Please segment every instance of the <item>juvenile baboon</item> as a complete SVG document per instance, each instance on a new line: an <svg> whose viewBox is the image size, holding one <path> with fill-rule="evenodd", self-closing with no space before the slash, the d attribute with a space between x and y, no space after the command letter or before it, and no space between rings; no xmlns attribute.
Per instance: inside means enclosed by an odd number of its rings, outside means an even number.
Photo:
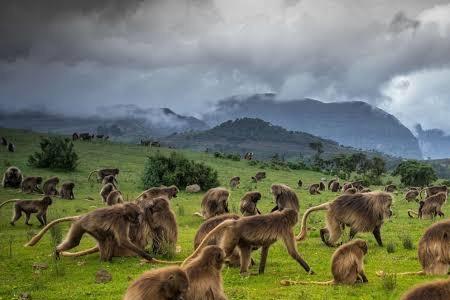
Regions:
<svg viewBox="0 0 450 300"><path fill-rule="evenodd" d="M124 300L147 300L151 299L170 300L178 300L187 299L186 296L189 286L189 280L186 272L179 267L172 266L174 267L166 267L148 271L143 274L129 286L123 299Z"/></svg>
<svg viewBox="0 0 450 300"><path fill-rule="evenodd" d="M308 209L303 216L301 231L296 240L302 240L306 237L307 231L307 219L310 213L320 210L327 210L326 221L326 228L320 229L320 235L323 242L329 246L334 246L340 237L345 226L350 227L350 236L351 240L358 232L372 232L379 246L382 246L382 243L380 230L385 218L389 218L392 214L391 208L392 202L392 196L384 192L373 192L369 193L359 193L351 195L342 195L332 201ZM325 234L329 234L329 239L325 239Z"/></svg>
<svg viewBox="0 0 450 300"><path fill-rule="evenodd" d="M442 206L447 200L447 192L441 192L431 196L425 199L425 201L419 201L419 207L418 214L411 210L408 210L408 214L411 218L415 215L422 219L423 218L435 217L438 215L443 218L444 214L442 211Z"/></svg>
<svg viewBox="0 0 450 300"><path fill-rule="evenodd" d="M281 285L308 284L317 284L321 285L338 284L343 284L352 285L358 283L367 283L368 281L364 271L364 257L368 251L368 246L365 240L357 239L340 246L334 253L331 260L331 271L333 276L333 280L325 282L310 282L285 280L281 281Z"/></svg>
<svg viewBox="0 0 450 300"><path fill-rule="evenodd" d="M225 188L217 187L218 188L213 188L207 191L204 196L201 203L202 211L201 216L206 219L208 219L217 215L226 214L224 213L229 213L228 206L228 202L229 192Z"/></svg>
<svg viewBox="0 0 450 300"><path fill-rule="evenodd" d="M233 188L237 188L239 186L240 182L240 177L238 176L234 176L236 177L232 177L230 180L230 187Z"/></svg>
<svg viewBox="0 0 450 300"><path fill-rule="evenodd" d="M266 172L257 172L255 176L253 177L257 180L255 181L261 181L261 180L266 178Z"/></svg>
<svg viewBox="0 0 450 300"><path fill-rule="evenodd" d="M109 183L113 184L116 189L117 187L116 183L117 185L118 183L114 175L108 175L104 177L102 181L102 185L105 185Z"/></svg>
<svg viewBox="0 0 450 300"><path fill-rule="evenodd" d="M61 187L60 192L60 197L63 199L67 199L71 200L75 199L73 190L75 186L74 182L64 182Z"/></svg>
<svg viewBox="0 0 450 300"><path fill-rule="evenodd" d="M301 179L299 179L297 183L298 188L301 188L303 185L303 183Z"/></svg>
<svg viewBox="0 0 450 300"><path fill-rule="evenodd" d="M309 191L310 195L317 195L322 194L319 191L319 186L321 185L317 184L312 184L311 186L310 184Z"/></svg>
<svg viewBox="0 0 450 300"><path fill-rule="evenodd" d="M3 146L7 146L8 144L7 140L5 139L7 138L1 137L1 143Z"/></svg>
<svg viewBox="0 0 450 300"><path fill-rule="evenodd" d="M414 287L408 291L402 296L401 300L427 300L431 299L436 300L446 300L450 299L450 279L446 279L444 280L438 280L418 285Z"/></svg>
<svg viewBox="0 0 450 300"><path fill-rule="evenodd" d="M349 194L347 195L355 194L359 191L355 188L353 187L351 188L350 188L344 191L343 194Z"/></svg>
<svg viewBox="0 0 450 300"><path fill-rule="evenodd" d="M373 191L369 188L365 188L361 190L360 193L368 193Z"/></svg>
<svg viewBox="0 0 450 300"><path fill-rule="evenodd" d="M57 186L59 182L59 178L55 176L46 180L43 184L43 191L44 195L52 196L55 195L59 195L59 193L56 187Z"/></svg>
<svg viewBox="0 0 450 300"><path fill-rule="evenodd" d="M9 152L15 152L16 148L16 147L12 142L8 142L8 146L7 147Z"/></svg>
<svg viewBox="0 0 450 300"><path fill-rule="evenodd" d="M5 188L9 188L7 187L14 188L20 188L23 177L21 172L19 168L12 166L11 165L4 173L2 181L2 186Z"/></svg>
<svg viewBox="0 0 450 300"><path fill-rule="evenodd" d="M276 211L270 214L244 217L234 220L227 220L221 223L208 233L193 254L185 260L184 265L199 253L204 246L208 244L210 237L215 237L222 231L221 247L225 252L225 257L229 257L233 254L236 247L238 247L240 254L240 269L241 273L247 273L251 260L251 252L254 247L262 247L259 270L260 274L264 273L269 247L279 239L282 239L290 256L296 260L310 275L314 273L306 262L299 254L297 250L293 229L298 221L298 212L292 209L287 208L280 211Z"/></svg>
<svg viewBox="0 0 450 300"><path fill-rule="evenodd" d="M100 258L104 261L111 261L115 249L111 245L124 247L144 258L151 261L153 257L130 241L129 232L130 224L139 224L140 208L135 203L126 203L97 209L83 215L67 217L55 220L46 225L39 233L28 242L25 246L34 246L50 228L59 223L63 222L72 221L72 225L63 242L56 247L55 254L59 257L60 253L78 246L83 235L87 233L96 239L100 252Z"/></svg>
<svg viewBox="0 0 450 300"><path fill-rule="evenodd" d="M116 190L114 185L110 183L109 183L105 185L101 188L100 194L104 203L108 202L107 201L108 196L112 191Z"/></svg>
<svg viewBox="0 0 450 300"><path fill-rule="evenodd" d="M179 189L174 185L172 185L168 187L163 186L159 187L154 187L147 190L141 193L135 200L139 202L140 200L151 199L159 197L163 197L167 199L167 200L171 200L172 198L176 198L179 191Z"/></svg>
<svg viewBox="0 0 450 300"><path fill-rule="evenodd" d="M240 210L243 216L253 216L251 215L261 214L261 213L257 207L257 203L261 198L261 193L257 192L247 192L243 197L240 202Z"/></svg>
<svg viewBox="0 0 450 300"><path fill-rule="evenodd" d="M226 300L227 298L224 293L221 272L222 267L225 260L225 252L218 246L211 245L205 247L200 251L199 255L181 267L186 271L189 279L189 288L186 294L186 300L198 300L209 299Z"/></svg>
<svg viewBox="0 0 450 300"><path fill-rule="evenodd" d="M29 193L37 192L42 193L40 186L43 180L42 177L38 176L28 176L24 178L21 184L21 186L22 192Z"/></svg>
<svg viewBox="0 0 450 300"><path fill-rule="evenodd" d="M321 181L319 184L319 191L325 191L325 187L326 188L324 183Z"/></svg>
<svg viewBox="0 0 450 300"><path fill-rule="evenodd" d="M120 173L119 169L115 168L108 168L104 169L94 170L89 174L88 178L88 182L90 180L91 176L95 173L97 173L97 180L98 182L102 182L102 181L105 177L109 175L113 175L115 178Z"/></svg>
<svg viewBox="0 0 450 300"><path fill-rule="evenodd" d="M417 190L409 190L405 195L405 200L409 202L412 201L417 201L417 197L418 197L420 192Z"/></svg>
<svg viewBox="0 0 450 300"><path fill-rule="evenodd" d="M329 190L331 190L333 192L339 192L341 189L340 183L337 181L333 181L335 182L332 182L330 187Z"/></svg>
<svg viewBox="0 0 450 300"><path fill-rule="evenodd" d="M274 198L274 200L276 204L274 208L273 208L271 212L273 212L277 210L282 210L286 208L295 209L298 213L299 209L299 200L296 194L289 186L282 184L273 184L271 187L271 192Z"/></svg>
<svg viewBox="0 0 450 300"><path fill-rule="evenodd" d="M48 206L52 204L52 200L49 196L45 196L40 200L25 200L15 199L6 201L1 204L0 208L8 203L15 202L13 212L14 213L10 224L14 226L16 221L22 216L22 211L26 216L25 224L30 226L33 225L29 223L29 221L31 214L36 213L36 217L42 226L46 225L47 221L46 215Z"/></svg>
<svg viewBox="0 0 450 300"><path fill-rule="evenodd" d="M434 186L425 188L421 190L419 194L421 200L422 199L423 199L422 193L425 192L425 197L427 198L438 193L443 192L448 193L448 187L444 185L445 186Z"/></svg>
<svg viewBox="0 0 450 300"><path fill-rule="evenodd" d="M106 203L109 207L110 206L120 203L124 203L125 202L123 198L122 193L118 190L112 190L108 195L106 199Z"/></svg>
<svg viewBox="0 0 450 300"><path fill-rule="evenodd" d="M387 185L385 188L385 192L393 193L394 192L397 190L397 186L393 184L389 184L391 185Z"/></svg>

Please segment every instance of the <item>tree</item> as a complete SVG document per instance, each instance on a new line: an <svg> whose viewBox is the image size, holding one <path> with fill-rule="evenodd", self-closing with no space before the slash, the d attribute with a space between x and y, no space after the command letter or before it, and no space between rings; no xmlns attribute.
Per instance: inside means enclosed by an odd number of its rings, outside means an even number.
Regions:
<svg viewBox="0 0 450 300"><path fill-rule="evenodd" d="M391 175L396 176L400 176L402 184L406 186L426 186L430 185L434 181L438 179L435 172L431 165L421 162L414 160L408 160L400 163Z"/></svg>

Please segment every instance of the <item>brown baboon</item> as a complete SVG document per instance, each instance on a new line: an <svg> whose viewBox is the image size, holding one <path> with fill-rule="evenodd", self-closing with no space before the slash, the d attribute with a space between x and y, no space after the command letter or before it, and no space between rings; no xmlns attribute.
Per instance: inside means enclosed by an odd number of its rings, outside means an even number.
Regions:
<svg viewBox="0 0 450 300"><path fill-rule="evenodd" d="M200 251L199 255L184 265L182 269L186 271L189 279L189 288L186 294L186 300L198 300L209 299L226 300L227 298L224 293L221 272L222 267L225 260L225 252L218 246L211 245L205 247Z"/></svg>
<svg viewBox="0 0 450 300"><path fill-rule="evenodd" d="M301 188L303 185L303 183L301 179L299 179L297 183L298 188Z"/></svg>
<svg viewBox="0 0 450 300"><path fill-rule="evenodd" d="M367 283L368 281L364 271L364 257L368 251L368 246L366 241L360 239L356 239L340 246L334 253L331 260L331 271L333 276L333 280L325 282L309 282L285 280L281 281L281 285L308 284L318 284L322 285L337 284L343 284L352 285L358 283Z"/></svg>
<svg viewBox="0 0 450 300"><path fill-rule="evenodd" d="M1 137L1 143L3 146L7 146L8 144L7 140L5 139L7 138Z"/></svg>
<svg viewBox="0 0 450 300"><path fill-rule="evenodd" d="M225 188L217 187L218 188L213 188L207 191L204 196L201 203L202 211L201 216L206 219L208 219L217 215L226 214L224 213L229 213L228 206L228 202L229 192ZM199 215L198 213L195 214Z"/></svg>
<svg viewBox="0 0 450 300"><path fill-rule="evenodd" d="M64 182L61 187L60 193L60 197L63 199L67 199L71 200L75 198L73 190L75 186L74 182Z"/></svg>
<svg viewBox="0 0 450 300"><path fill-rule="evenodd" d="M257 192L247 192L243 197L240 202L240 210L243 216L253 216L251 215L261 214L261 213L257 207L257 203L261 198L261 193Z"/></svg>
<svg viewBox="0 0 450 300"><path fill-rule="evenodd" d="M357 190L358 191L362 191L360 190L364 189L363 182L361 181L355 181L351 183L352 187L356 188Z"/></svg>
<svg viewBox="0 0 450 300"><path fill-rule="evenodd" d="M411 218L414 215L418 216L420 219L425 218L429 218L429 217L433 218L437 216L443 217L445 215L442 211L442 206L447 200L447 192L441 192L427 198L423 201L419 201L419 207L418 214L411 210L408 210L408 214Z"/></svg>
<svg viewBox="0 0 450 300"><path fill-rule="evenodd" d="M189 280L186 272L179 267L166 267L148 271L143 274L129 286L123 299L124 300L147 300L151 299L166 300L172 300L176 299L178 300L187 299L186 296L189 286Z"/></svg>
<svg viewBox="0 0 450 300"><path fill-rule="evenodd" d="M116 178L119 173L119 169L115 168L106 168L108 169L103 169L95 170L90 173L88 177L88 181L90 180L91 176L95 173L97 173L97 180L98 182L102 182L103 178L109 175L113 175Z"/></svg>
<svg viewBox="0 0 450 300"><path fill-rule="evenodd" d="M342 230L347 226L350 227L350 236L351 240L358 232L372 232L379 246L382 246L382 243L380 230L385 218L389 218L392 214L391 208L392 198L390 194L383 192L373 192L369 193L359 193L351 195L342 195L330 202L319 205L308 209L303 216L301 231L296 240L302 240L306 237L307 231L306 225L309 214L315 211L322 210L327 210L326 221L326 228L320 229L320 235L323 242L329 246L334 246L342 234ZM328 240L324 238L327 233L329 235Z"/></svg>
<svg viewBox="0 0 450 300"><path fill-rule="evenodd" d="M78 132L77 134L76 132L72 134L72 140L75 141L79 139L80 138L78 134Z"/></svg>
<svg viewBox="0 0 450 300"><path fill-rule="evenodd" d="M344 183L343 188L342 186L342 191L344 192L348 189L353 188L353 187L352 183Z"/></svg>
<svg viewBox="0 0 450 300"><path fill-rule="evenodd" d="M40 186L43 180L42 177L38 176L28 176L24 178L21 184L22 193L23 192L28 193L39 192L37 193L42 193Z"/></svg>
<svg viewBox="0 0 450 300"><path fill-rule="evenodd" d="M322 194L319 191L319 186L321 185L317 184L312 184L311 186L310 184L309 191L310 195L317 195Z"/></svg>
<svg viewBox="0 0 450 300"><path fill-rule="evenodd" d="M129 232L130 224L139 224L140 209L138 205L133 203L126 203L97 209L83 215L67 217L55 220L46 225L39 233L28 242L25 246L34 246L50 228L59 223L69 221L73 222L68 233L64 241L56 247L55 254L59 257L60 253L78 246L83 235L87 233L97 240L101 260L107 261L111 261L115 249L110 247L111 245L124 247L144 258L151 261L153 257L130 241Z"/></svg>
<svg viewBox="0 0 450 300"><path fill-rule="evenodd" d="M361 190L360 193L369 193L373 191L369 188L365 188Z"/></svg>
<svg viewBox="0 0 450 300"><path fill-rule="evenodd" d="M52 204L52 200L49 196L45 196L40 200L25 200L15 199L6 201L1 204L0 208L6 204L11 202L15 202L14 208L13 210L14 214L10 224L14 226L16 221L22 216L22 211L26 216L25 224L30 226L33 225L29 223L29 221L31 214L36 213L36 217L42 226L47 224L46 212L47 213L48 206Z"/></svg>
<svg viewBox="0 0 450 300"><path fill-rule="evenodd" d="M120 203L124 203L125 202L123 198L122 193L118 190L112 190L108 195L106 199L106 203L109 207L110 206Z"/></svg>
<svg viewBox="0 0 450 300"><path fill-rule="evenodd" d="M412 201L417 201L417 197L418 197L420 192L417 190L409 190L405 195L405 200L409 202Z"/></svg>
<svg viewBox="0 0 450 300"><path fill-rule="evenodd" d="M252 152L246 152L244 156L244 160L252 160L254 155L254 153Z"/></svg>
<svg viewBox="0 0 450 300"><path fill-rule="evenodd" d="M448 193L448 187L446 186L431 186L433 187L428 187L421 190L419 194L421 200L423 197L422 195L424 191L425 193L425 197L427 198L440 192L443 192Z"/></svg>
<svg viewBox="0 0 450 300"><path fill-rule="evenodd" d="M240 177L238 176L234 176L236 177L232 177L230 180L230 187L233 188L237 188L239 186L240 182Z"/></svg>
<svg viewBox="0 0 450 300"><path fill-rule="evenodd" d="M319 184L319 191L325 191L326 187L325 184L321 181Z"/></svg>
<svg viewBox="0 0 450 300"><path fill-rule="evenodd" d="M19 168L12 166L5 171L2 181L2 186L5 188L11 187L12 188L19 188L21 184L23 177L21 172Z"/></svg>
<svg viewBox="0 0 450 300"><path fill-rule="evenodd" d="M266 172L257 172L255 176L253 177L257 180L255 181L261 181L261 180L266 178Z"/></svg>
<svg viewBox="0 0 450 300"><path fill-rule="evenodd" d="M15 152L16 148L16 147L12 142L8 142L8 146L7 147L9 152Z"/></svg>
<svg viewBox="0 0 450 300"><path fill-rule="evenodd" d="M59 193L56 187L60 181L58 177L54 176L46 180L43 184L43 191L44 195L52 196L57 195L59 195Z"/></svg>
<svg viewBox="0 0 450 300"><path fill-rule="evenodd" d="M254 247L262 247L259 270L260 274L264 273L269 247L279 239L282 239L290 256L296 260L310 275L314 273L305 260L301 257L297 251L293 228L298 223L298 212L292 209L287 208L280 211L276 211L270 214L244 217L236 220L226 220L217 226L207 234L198 247L185 261L183 264L185 264L199 253L204 246L208 244L210 237L215 237L222 231L221 247L225 252L225 256L229 257L233 254L236 247L238 247L240 254L240 269L241 273L247 273L251 260L251 252Z"/></svg>
<svg viewBox="0 0 450 300"><path fill-rule="evenodd" d="M339 181L336 179L331 179L328 183L327 188L328 186L328 190L331 190L331 187L333 183Z"/></svg>
<svg viewBox="0 0 450 300"><path fill-rule="evenodd" d="M159 197L163 197L167 199L167 200L171 200L172 198L176 198L179 191L179 189L174 185L172 185L168 187L163 186L159 187L154 187L147 190L143 192L137 197L136 196L136 201L139 202L140 200L151 199Z"/></svg>
<svg viewBox="0 0 450 300"><path fill-rule="evenodd" d="M118 183L114 175L108 175L103 178L102 183L103 186L109 183L113 184L116 189Z"/></svg>
<svg viewBox="0 0 450 300"><path fill-rule="evenodd" d="M337 181L333 181L331 184L331 185L329 189L330 190L333 192L339 192L341 189L340 183Z"/></svg>
<svg viewBox="0 0 450 300"><path fill-rule="evenodd" d="M344 191L343 194L349 194L347 195L355 194L359 191L355 188L353 187L351 188L350 188Z"/></svg>
<svg viewBox="0 0 450 300"><path fill-rule="evenodd" d="M277 210L282 210L286 208L295 209L298 213L299 209L299 200L296 194L289 186L282 184L273 184L271 187L271 192L274 198L274 200L276 204L274 208L273 208L271 212L273 212Z"/></svg>
<svg viewBox="0 0 450 300"><path fill-rule="evenodd" d="M450 299L450 279L446 279L444 280L438 280L418 285L414 287L408 291L402 296L401 300L427 300L431 299L436 300L446 300Z"/></svg>
<svg viewBox="0 0 450 300"><path fill-rule="evenodd" d="M387 185L385 188L385 192L393 193L394 192L397 190L397 186L393 184L389 184L391 185Z"/></svg>
<svg viewBox="0 0 450 300"><path fill-rule="evenodd" d="M101 188L100 194L104 203L108 202L107 201L108 196L112 191L116 190L114 185L110 183L109 183L105 185Z"/></svg>

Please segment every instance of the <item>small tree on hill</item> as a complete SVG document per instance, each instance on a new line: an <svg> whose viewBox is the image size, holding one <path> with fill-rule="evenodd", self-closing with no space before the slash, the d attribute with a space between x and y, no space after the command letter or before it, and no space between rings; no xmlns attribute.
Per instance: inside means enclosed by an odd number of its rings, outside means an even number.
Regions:
<svg viewBox="0 0 450 300"><path fill-rule="evenodd" d="M408 161L401 162L394 171L392 175L396 176L400 176L402 184L406 186L426 186L430 185L433 181L438 180L434 169L428 164L414 160L406 160Z"/></svg>
<svg viewBox="0 0 450 300"><path fill-rule="evenodd" d="M50 137L46 138L43 138L40 143L41 152L36 152L28 158L28 162L31 166L39 168L62 169L60 170L72 171L76 168L78 159L78 155L74 152L74 146L71 140L67 138L55 137Z"/></svg>

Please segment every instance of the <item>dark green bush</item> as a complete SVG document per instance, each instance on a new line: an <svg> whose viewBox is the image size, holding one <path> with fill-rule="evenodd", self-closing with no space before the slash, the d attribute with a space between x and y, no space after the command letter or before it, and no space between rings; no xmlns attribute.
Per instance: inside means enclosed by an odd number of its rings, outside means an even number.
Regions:
<svg viewBox="0 0 450 300"><path fill-rule="evenodd" d="M147 188L163 185L176 185L178 188L183 189L188 185L193 184L198 184L204 190L219 186L218 176L217 171L206 165L189 160L179 153L173 152L168 156L162 155L159 151L155 155L149 156L145 164L142 181L145 189L149 189Z"/></svg>
<svg viewBox="0 0 450 300"><path fill-rule="evenodd" d="M405 186L427 186L437 179L436 174L432 166L426 163L414 160L408 160L400 163L391 175L396 176L400 176L401 183Z"/></svg>
<svg viewBox="0 0 450 300"><path fill-rule="evenodd" d="M74 146L71 140L67 138L55 137L50 137L46 138L42 138L40 144L41 152L36 152L29 157L28 161L29 165L39 168L61 169L62 170L72 171L76 168L78 159L78 155L74 152Z"/></svg>

